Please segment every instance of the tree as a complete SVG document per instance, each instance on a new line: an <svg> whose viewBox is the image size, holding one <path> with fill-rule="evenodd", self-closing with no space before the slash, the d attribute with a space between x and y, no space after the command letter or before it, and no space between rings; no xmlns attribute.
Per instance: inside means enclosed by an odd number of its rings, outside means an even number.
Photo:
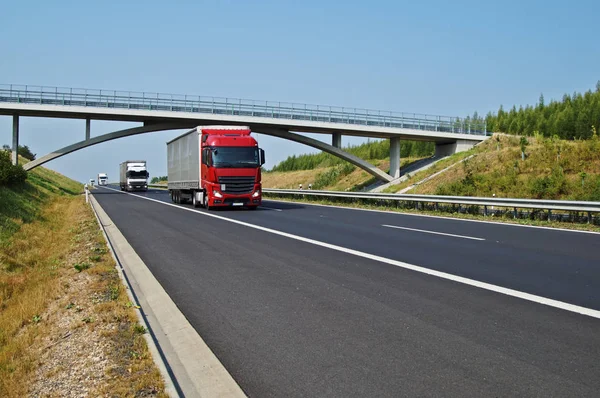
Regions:
<svg viewBox="0 0 600 398"><path fill-rule="evenodd" d="M36 154L33 154L27 145L23 146L19 145L18 152L19 155L31 161L35 160L36 158Z"/></svg>
<svg viewBox="0 0 600 398"><path fill-rule="evenodd" d="M521 156L523 162L525 159L525 150L528 144L529 144L527 138L523 136L522 136L520 140Z"/></svg>

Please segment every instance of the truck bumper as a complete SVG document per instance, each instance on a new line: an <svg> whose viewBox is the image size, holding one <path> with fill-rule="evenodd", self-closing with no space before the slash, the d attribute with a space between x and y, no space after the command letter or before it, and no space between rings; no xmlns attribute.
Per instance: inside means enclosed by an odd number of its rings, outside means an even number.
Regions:
<svg viewBox="0 0 600 398"><path fill-rule="evenodd" d="M214 207L255 207L261 205L262 198L262 194L260 185L257 185L251 194L237 195L228 194L213 190L210 192L208 198L209 206Z"/></svg>

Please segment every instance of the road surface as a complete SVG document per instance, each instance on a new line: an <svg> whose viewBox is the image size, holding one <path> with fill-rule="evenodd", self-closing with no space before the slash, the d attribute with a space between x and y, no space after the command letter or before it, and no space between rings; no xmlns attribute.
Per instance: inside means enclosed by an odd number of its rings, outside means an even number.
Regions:
<svg viewBox="0 0 600 398"><path fill-rule="evenodd" d="M594 317L600 309L600 234L591 234L289 203L267 201L256 211L234 210L205 212L187 205L171 205L167 192L154 190L132 195L100 187L93 194L197 331L250 397L332 396L347 397L382 396L600 396L600 320ZM487 285L535 298L554 300L565 307L589 309L589 316L485 289ZM454 281L397 266L407 264L457 277ZM482 284L483 288L461 283L461 277Z"/></svg>

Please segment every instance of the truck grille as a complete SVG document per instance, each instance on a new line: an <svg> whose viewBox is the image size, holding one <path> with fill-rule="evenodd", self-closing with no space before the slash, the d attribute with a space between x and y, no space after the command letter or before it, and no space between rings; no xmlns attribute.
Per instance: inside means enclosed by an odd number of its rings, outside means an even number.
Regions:
<svg viewBox="0 0 600 398"><path fill-rule="evenodd" d="M255 180L254 176L245 177L233 176L229 176L227 177L219 177L218 180L219 184L225 185L225 189L221 191L229 194L247 194L252 192L254 188Z"/></svg>

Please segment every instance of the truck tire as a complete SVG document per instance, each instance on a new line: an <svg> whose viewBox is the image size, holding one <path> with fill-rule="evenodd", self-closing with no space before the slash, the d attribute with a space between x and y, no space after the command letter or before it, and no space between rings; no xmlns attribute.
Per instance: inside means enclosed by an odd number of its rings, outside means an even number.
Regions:
<svg viewBox="0 0 600 398"><path fill-rule="evenodd" d="M194 191L192 191L192 204L194 208L200 207L196 196L196 192Z"/></svg>
<svg viewBox="0 0 600 398"><path fill-rule="evenodd" d="M203 207L207 210L211 210L211 208L208 204L208 197L206 193L207 192L204 192L203 199Z"/></svg>

